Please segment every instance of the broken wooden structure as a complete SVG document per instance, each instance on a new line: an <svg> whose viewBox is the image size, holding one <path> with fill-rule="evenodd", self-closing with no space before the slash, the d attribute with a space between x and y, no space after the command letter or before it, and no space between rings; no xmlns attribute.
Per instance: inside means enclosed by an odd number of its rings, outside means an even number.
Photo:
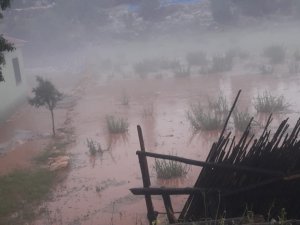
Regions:
<svg viewBox="0 0 300 225"><path fill-rule="evenodd" d="M240 90L233 104L219 138L212 146L206 160L200 161L175 156L153 153L145 150L143 137L141 127L138 125L138 132L140 143L141 151L137 151L142 174L143 184L143 188L132 188L131 192L136 195L144 195L146 200L147 214L150 225L156 224L157 212L154 210L151 197L153 195L161 195L165 206L167 216L170 224L174 224L179 222L200 221L208 218L213 219L239 217L243 215L246 210L265 216L265 220L277 217L284 210L288 215L289 218L300 219L300 141L298 137L300 130L300 118L296 123L293 129L287 133L289 127L288 119L282 121L275 133L271 133L270 126L272 119L271 114L268 119L264 129L259 138L255 139L250 130L252 118L239 140L231 136L231 132L224 134L230 117L238 99L241 91ZM202 169L194 187L178 188L161 188L151 187L148 167L147 162L147 157L153 157L159 159L165 159L202 167ZM175 217L170 196L173 195L189 195L188 199L180 213L179 217Z"/></svg>

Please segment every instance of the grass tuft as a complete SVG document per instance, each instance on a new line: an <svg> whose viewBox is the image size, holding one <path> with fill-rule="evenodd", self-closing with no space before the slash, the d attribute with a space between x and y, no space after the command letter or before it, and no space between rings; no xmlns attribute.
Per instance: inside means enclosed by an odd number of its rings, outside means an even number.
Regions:
<svg viewBox="0 0 300 225"><path fill-rule="evenodd" d="M224 120L223 121L223 116L217 113L213 110L212 111L207 113L203 111L203 109L200 103L196 104L190 105L190 109L187 113L187 118L189 121L192 127L195 131L204 130L208 131L215 130L222 128Z"/></svg>
<svg viewBox="0 0 300 225"><path fill-rule="evenodd" d="M106 116L106 120L108 131L113 134L115 134L124 133L128 131L129 124L126 119L122 118L116 118L115 116L109 115L111 116Z"/></svg>
<svg viewBox="0 0 300 225"><path fill-rule="evenodd" d="M163 160L155 159L155 163L154 168L157 174L157 178L164 179L168 179L181 177L186 176L187 172L188 172L189 168L188 166L179 162L174 161L170 160Z"/></svg>
<svg viewBox="0 0 300 225"><path fill-rule="evenodd" d="M259 112L268 113L285 111L290 106L286 102L283 96L276 97L278 96L273 96L269 93L268 92L264 92L263 95L258 95L255 100L254 105L254 106L258 113Z"/></svg>
<svg viewBox="0 0 300 225"><path fill-rule="evenodd" d="M92 156L96 155L97 152L102 153L103 153L103 151L101 147L100 143L98 143L92 139L87 139L87 146L91 155L94 155Z"/></svg>
<svg viewBox="0 0 300 225"><path fill-rule="evenodd" d="M251 119L252 118L248 112L249 111L244 112L234 111L233 115L234 123L235 128L239 130L240 131L245 131L245 130L249 123Z"/></svg>
<svg viewBox="0 0 300 225"><path fill-rule="evenodd" d="M233 64L234 55L230 52L227 52L223 55L217 55L213 56L212 61L212 65L210 71L210 73L216 73L223 72L227 72L232 70Z"/></svg>

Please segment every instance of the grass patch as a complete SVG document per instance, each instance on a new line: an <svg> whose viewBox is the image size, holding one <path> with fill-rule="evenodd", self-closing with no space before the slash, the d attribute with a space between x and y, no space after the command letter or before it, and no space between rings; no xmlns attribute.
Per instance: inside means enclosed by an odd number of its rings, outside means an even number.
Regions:
<svg viewBox="0 0 300 225"><path fill-rule="evenodd" d="M129 124L126 119L122 118L116 118L115 116L109 115L111 116L106 116L106 120L107 128L110 133L115 134L124 133L128 131Z"/></svg>
<svg viewBox="0 0 300 225"><path fill-rule="evenodd" d="M189 169L188 165L178 162L170 160L163 160L155 159L155 163L154 168L157 174L157 178L164 179L168 179L182 177L186 175Z"/></svg>
<svg viewBox="0 0 300 225"><path fill-rule="evenodd" d="M258 113L259 112L268 113L285 111L290 106L286 102L283 96L273 96L269 93L268 92L264 92L263 95L259 95L255 98L254 105L254 106Z"/></svg>
<svg viewBox="0 0 300 225"><path fill-rule="evenodd" d="M273 45L266 47L263 51L263 56L269 59L269 62L272 64L280 64L284 62L285 60L286 52L283 46L279 45Z"/></svg>
<svg viewBox="0 0 300 225"><path fill-rule="evenodd" d="M240 131L245 131L245 130L249 123L251 119L252 118L248 112L249 111L244 112L234 111L233 115L234 123L235 128L239 130Z"/></svg>
<svg viewBox="0 0 300 225"><path fill-rule="evenodd" d="M40 202L49 192L54 181L55 177L54 173L44 169L39 169L35 171L16 171L4 176L0 176L0 217L6 217L17 211L21 210L26 209L28 204L32 204Z"/></svg>
<svg viewBox="0 0 300 225"><path fill-rule="evenodd" d="M187 118L190 122L191 126L195 131L204 130L208 131L221 129L223 125L223 116L217 113L213 110L211 112L205 113L200 103L197 104L190 105L190 109L187 113Z"/></svg>

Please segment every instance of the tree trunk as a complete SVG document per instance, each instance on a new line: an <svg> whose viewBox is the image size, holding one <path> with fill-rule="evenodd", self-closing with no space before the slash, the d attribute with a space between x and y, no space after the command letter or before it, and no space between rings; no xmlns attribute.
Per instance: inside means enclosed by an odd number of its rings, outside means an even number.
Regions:
<svg viewBox="0 0 300 225"><path fill-rule="evenodd" d="M51 114L52 124L52 128L53 136L55 136L55 127L54 118L54 114L53 110L50 110Z"/></svg>

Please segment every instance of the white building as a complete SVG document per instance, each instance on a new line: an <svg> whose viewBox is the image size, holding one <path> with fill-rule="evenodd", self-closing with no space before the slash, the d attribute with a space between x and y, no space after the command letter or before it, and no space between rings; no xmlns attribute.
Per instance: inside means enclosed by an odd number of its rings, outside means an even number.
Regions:
<svg viewBox="0 0 300 225"><path fill-rule="evenodd" d="M2 73L5 81L0 83L0 122L1 122L8 118L10 114L12 114L16 109L18 105L27 99L27 86L26 79L24 75L24 69L23 58L21 48L24 43L24 41L17 39L9 37L4 36L5 39L14 44L15 50L11 52L4 52L5 58L5 65L2 66Z"/></svg>

